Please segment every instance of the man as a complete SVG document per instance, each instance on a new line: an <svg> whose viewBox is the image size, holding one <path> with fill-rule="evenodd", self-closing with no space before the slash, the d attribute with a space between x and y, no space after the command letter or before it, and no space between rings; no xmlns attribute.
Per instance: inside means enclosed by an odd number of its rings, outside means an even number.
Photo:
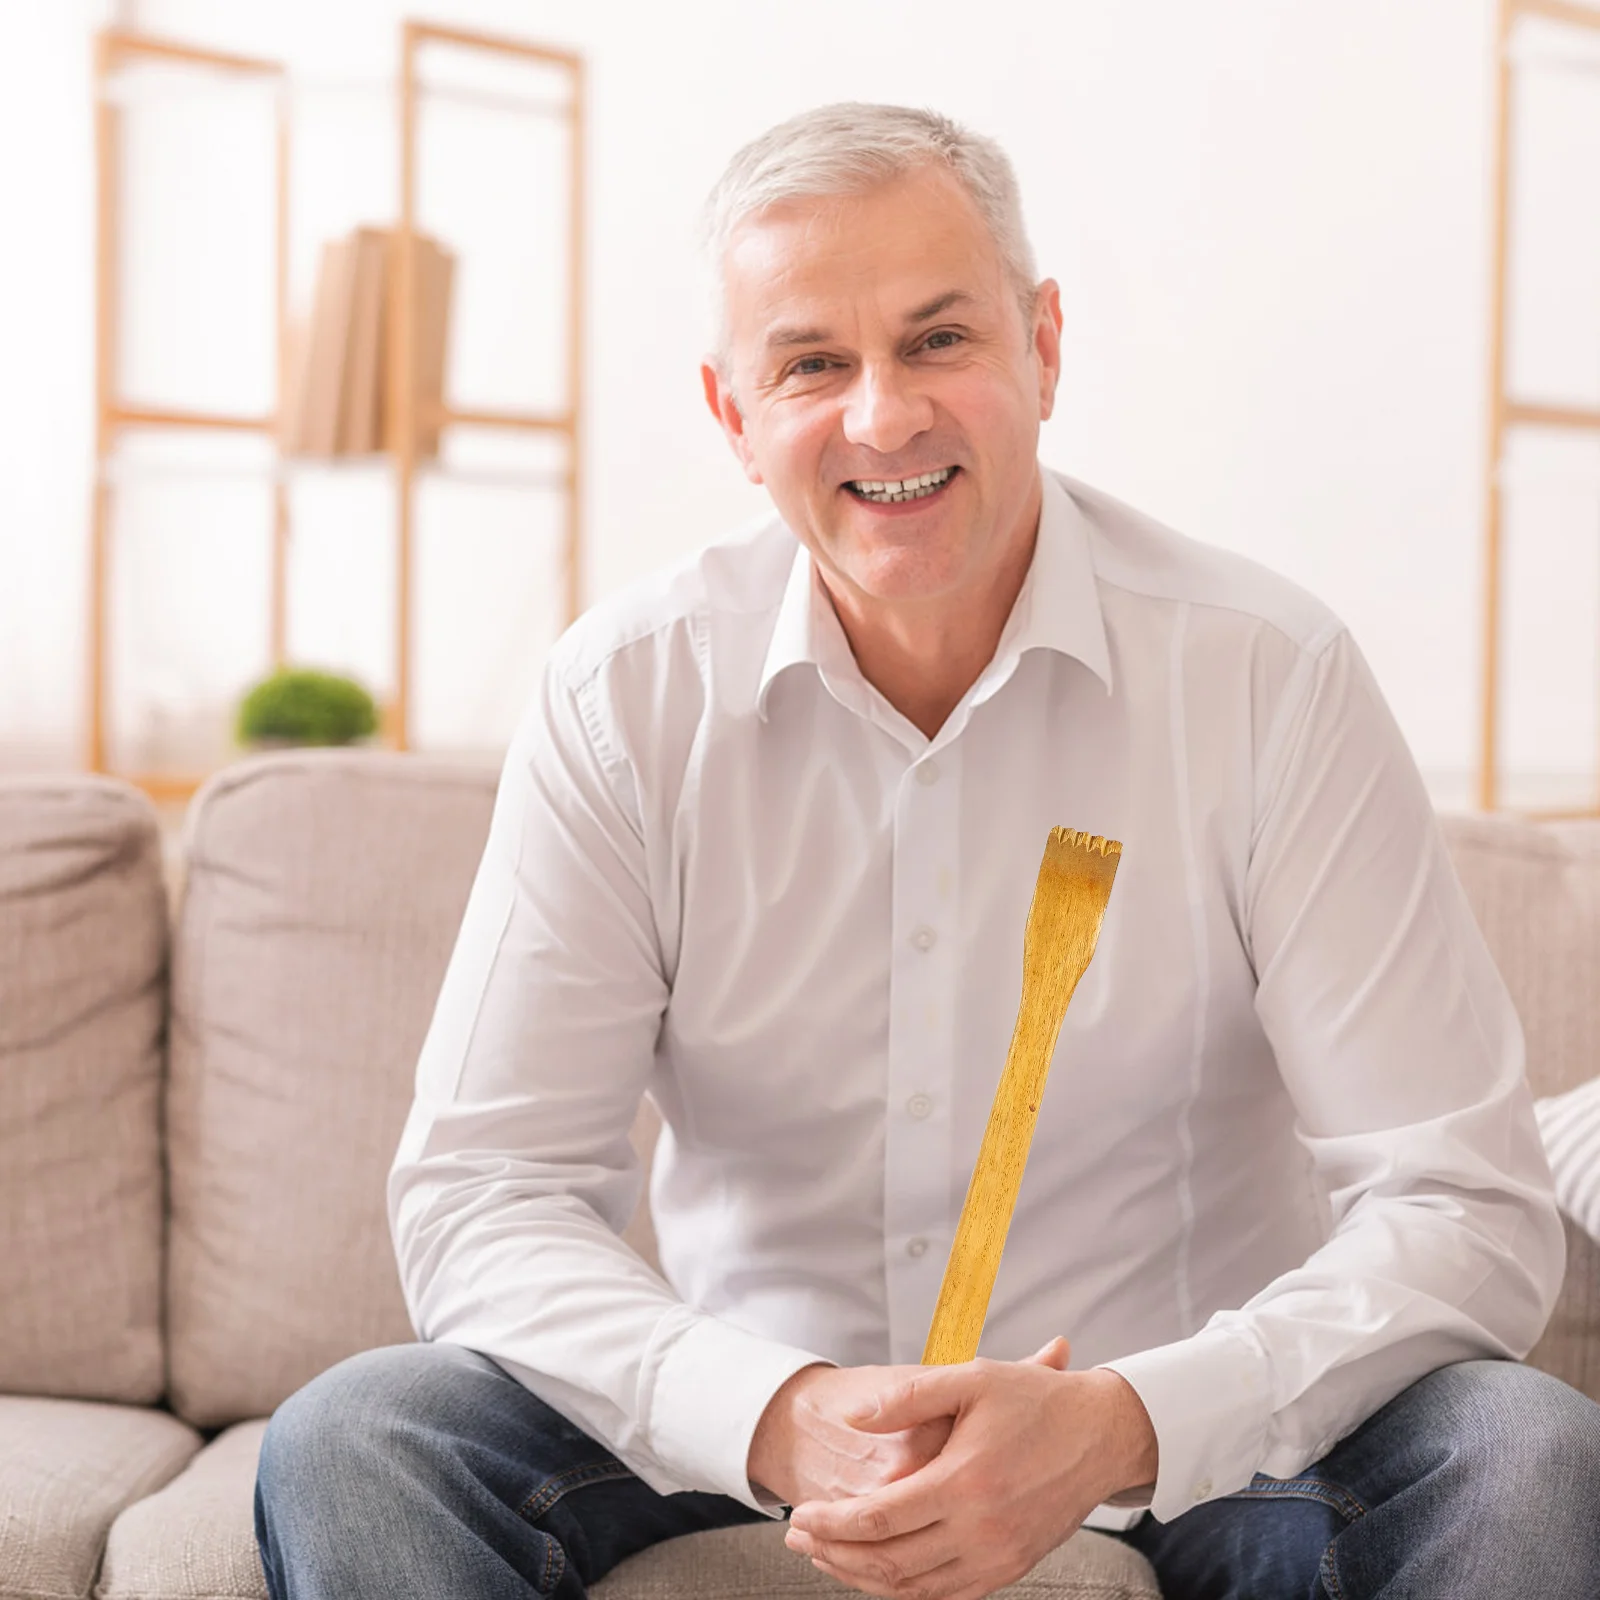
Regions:
<svg viewBox="0 0 1600 1600"><path fill-rule="evenodd" d="M1600 1581L1600 1407L1515 1361L1535 1342L1559 1288L1564 1250L1526 1089L1517 1021L1452 874L1416 771L1354 642L1320 603L1254 564L1193 542L1036 462L1060 373L1058 286L1034 273L1009 165L995 146L930 113L849 104L795 118L737 155L709 208L720 344L702 373L708 402L749 478L767 487L778 517L593 611L560 642L507 760L487 846L418 1070L416 1101L390 1178L390 1219L419 1343L339 1365L280 1408L263 1445L257 1529L274 1596L577 1596L621 1557L675 1533L791 1512L790 1546L865 1594L972 1600L1018 1578L1087 1519L1145 1552L1170 1596L1593 1596ZM922 1370L919 1355L1018 1002L1021 926L1050 826L1115 836L1124 852L1095 957L1067 1015L977 1362ZM664 1278L620 1242L640 1186L627 1134L646 1091L666 1119L651 1186Z"/></svg>

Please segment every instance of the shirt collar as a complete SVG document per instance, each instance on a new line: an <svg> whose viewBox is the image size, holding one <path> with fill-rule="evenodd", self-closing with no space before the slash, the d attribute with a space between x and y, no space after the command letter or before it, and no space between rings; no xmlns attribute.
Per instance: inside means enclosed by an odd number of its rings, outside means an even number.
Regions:
<svg viewBox="0 0 1600 1600"><path fill-rule="evenodd" d="M1083 511L1054 473L1041 466L1042 493L1041 514L1033 559L998 645L990 669L1007 675L1017 660L1030 649L1048 649L1080 661L1097 675L1109 693L1113 686L1111 664L1090 541L1090 525Z"/></svg>
<svg viewBox="0 0 1600 1600"><path fill-rule="evenodd" d="M822 585L809 551L798 542L761 672L757 696L757 710L764 721L768 694L773 681L787 669L811 663L823 674L838 673L848 661L853 668L853 655L831 602Z"/></svg>
<svg viewBox="0 0 1600 1600"><path fill-rule="evenodd" d="M1085 514L1053 472L1041 467L1042 493L1040 520L1033 558L991 662L981 678L991 680L991 693L1008 677L1023 653L1040 647L1075 658L1091 669L1109 692L1113 686L1110 660ZM810 663L826 676L856 671L849 645L807 548L798 543L760 676L756 707L764 720L769 686L787 668Z"/></svg>

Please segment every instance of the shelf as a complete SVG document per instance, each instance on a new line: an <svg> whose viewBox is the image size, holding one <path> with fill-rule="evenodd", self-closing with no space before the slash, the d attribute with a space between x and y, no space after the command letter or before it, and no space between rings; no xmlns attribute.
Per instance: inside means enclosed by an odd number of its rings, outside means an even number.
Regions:
<svg viewBox="0 0 1600 1600"><path fill-rule="evenodd" d="M158 804L187 802L211 774L178 770L126 769L102 767L106 774L132 784ZM378 705L380 733L374 738L362 741L358 748L396 752L405 749L395 738L396 708L393 700L381 700ZM237 750L231 759L242 760L258 752ZM318 749L333 748L326 746L286 746L285 748Z"/></svg>
<svg viewBox="0 0 1600 1600"><path fill-rule="evenodd" d="M187 802L206 780L209 774L191 774L140 772L125 772L106 767L105 775L130 783L141 790L155 803Z"/></svg>
<svg viewBox="0 0 1600 1600"><path fill-rule="evenodd" d="M288 115L293 115L297 105L332 99L365 99L396 103L403 92L403 84L389 79L287 77L279 84L262 83L260 94L278 101ZM474 109L562 120L570 115L570 105L546 98L475 89L420 79L416 92L431 104L446 103ZM195 100L216 96L218 86L204 83L179 86L168 77L157 81L124 76L110 80L101 94L105 103L126 109L135 108L147 99L168 105L186 90Z"/></svg>
<svg viewBox="0 0 1600 1600"><path fill-rule="evenodd" d="M89 531L88 767L108 772L108 574L113 492L121 484L163 479L240 481L269 487L273 496L269 636L272 665L285 665L292 486L342 474L394 475L395 611L394 684L383 708L384 748L408 749L416 485L432 482L563 495L561 614L570 623L580 610L586 83L582 58L572 51L464 29L404 21L400 28L400 71L394 79L334 79L290 75L281 62L224 53L113 28L96 35L94 137L96 193L95 473ZM570 131L565 224L567 341L560 408L550 412L424 404L416 388L417 281L411 251L401 251L385 412L397 422L395 449L360 456L280 457L276 452L282 385L287 370L290 171L295 112L322 96L382 97L394 118L400 173L395 232L401 240L416 237L421 107L434 101L563 120ZM141 403L119 392L121 123L149 100L196 92L267 96L276 122L274 312L279 392L268 412L250 415ZM183 462L146 455L130 436L133 430L258 437L271 447L264 460ZM487 451L484 465L418 457L416 442L434 428L480 429L523 436L516 452ZM126 776L157 799L186 799L205 777L181 772ZM440 81L449 67L432 54L433 71L421 69L433 46L477 54L480 86ZM531 441L554 436L564 444L536 450ZM509 465L494 464L496 454L511 456Z"/></svg>
<svg viewBox="0 0 1600 1600"><path fill-rule="evenodd" d="M283 74L282 64L275 61L201 48L168 39L110 27L97 37L104 71L108 73L124 63L119 58L133 56L170 63L214 69L249 76L277 77Z"/></svg>
<svg viewBox="0 0 1600 1600"><path fill-rule="evenodd" d="M545 414L487 410L466 410L447 405L435 412L433 420L444 426L461 425L500 430L571 433L575 427L575 418L570 414Z"/></svg>
<svg viewBox="0 0 1600 1600"><path fill-rule="evenodd" d="M392 456L381 452L370 455L323 458L280 458L259 463L236 463L210 465L108 458L98 466L96 481L110 485L166 479L189 481L256 481L268 484L288 484L300 479L355 473L393 472L396 465ZM565 490L571 483L570 473L554 470L520 472L508 469L481 468L432 462L416 464L412 471L418 480L437 480L472 487L492 487L533 490Z"/></svg>
<svg viewBox="0 0 1600 1600"><path fill-rule="evenodd" d="M1508 402L1505 407L1504 419L1507 425L1532 426L1600 432L1600 409Z"/></svg>
<svg viewBox="0 0 1600 1600"><path fill-rule="evenodd" d="M277 425L274 416L243 416L184 409L166 409L121 405L107 408L106 421L113 426L215 430L266 433L271 434Z"/></svg>

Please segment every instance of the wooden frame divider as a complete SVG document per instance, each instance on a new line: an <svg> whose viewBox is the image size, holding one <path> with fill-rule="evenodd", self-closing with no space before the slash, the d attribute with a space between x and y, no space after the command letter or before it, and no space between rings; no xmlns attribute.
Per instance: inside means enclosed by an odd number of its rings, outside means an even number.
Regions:
<svg viewBox="0 0 1600 1600"><path fill-rule="evenodd" d="M1508 432L1515 427L1551 428L1600 434L1600 410L1516 400L1506 390L1509 229L1511 214L1511 129L1517 84L1514 72L1513 33L1523 17L1535 17L1600 33L1600 8L1572 0L1498 0L1497 35L1497 80L1493 204L1492 302L1490 338L1489 427L1484 490L1484 595L1479 768L1477 776L1477 806L1484 811L1499 810L1500 661L1504 515L1502 480ZM1528 811L1523 814L1547 819L1600 815L1599 791L1591 807Z"/></svg>

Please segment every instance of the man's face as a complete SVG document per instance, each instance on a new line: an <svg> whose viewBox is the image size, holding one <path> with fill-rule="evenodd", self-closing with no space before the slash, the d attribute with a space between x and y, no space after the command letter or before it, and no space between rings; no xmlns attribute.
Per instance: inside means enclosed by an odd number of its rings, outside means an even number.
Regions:
<svg viewBox="0 0 1600 1600"><path fill-rule="evenodd" d="M1037 445L1040 420L1049 416L1059 369L1059 298L1053 281L1040 285L1030 326L1022 317L1015 290L979 212L955 179L931 165L865 193L773 207L736 229L725 256L726 369L702 368L707 397L752 482L764 483L782 518L812 552L836 598L849 603L943 601L977 592L1032 538L1038 512ZM892 502L871 486L926 476L935 480Z"/></svg>

